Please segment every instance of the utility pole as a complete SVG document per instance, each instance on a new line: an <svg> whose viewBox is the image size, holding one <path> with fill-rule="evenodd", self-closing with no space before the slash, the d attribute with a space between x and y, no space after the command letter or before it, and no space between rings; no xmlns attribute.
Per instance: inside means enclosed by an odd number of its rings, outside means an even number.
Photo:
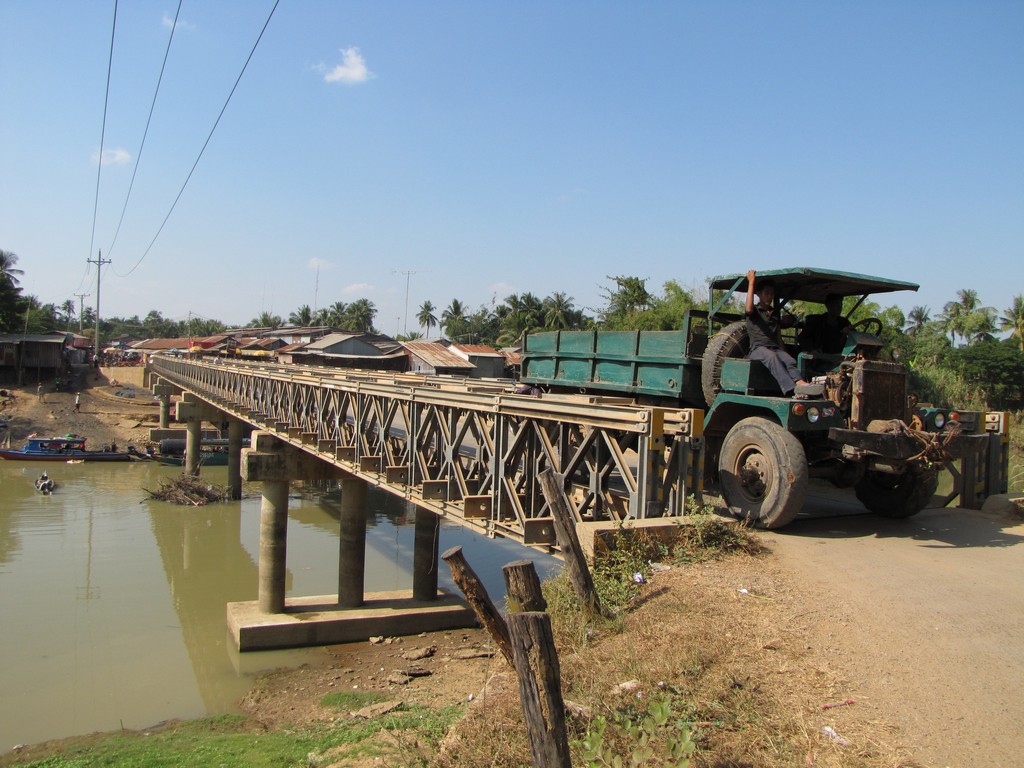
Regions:
<svg viewBox="0 0 1024 768"><path fill-rule="evenodd" d="M87 263L96 264L97 268L97 282L96 319L94 343L94 354L98 359L100 350L100 299L101 271L102 265L112 263L109 259L103 260L101 251L98 251L98 256L96 260L91 259L87 259Z"/></svg>
<svg viewBox="0 0 1024 768"><path fill-rule="evenodd" d="M408 310L409 294L410 278L412 274L417 274L417 271L407 270L392 270L393 274L398 274L405 275L406 279L405 300L404 332L408 336Z"/></svg>
<svg viewBox="0 0 1024 768"><path fill-rule="evenodd" d="M73 294L79 298L80 309L79 312L79 335L83 334L84 303L84 298L92 295L87 293L85 294Z"/></svg>

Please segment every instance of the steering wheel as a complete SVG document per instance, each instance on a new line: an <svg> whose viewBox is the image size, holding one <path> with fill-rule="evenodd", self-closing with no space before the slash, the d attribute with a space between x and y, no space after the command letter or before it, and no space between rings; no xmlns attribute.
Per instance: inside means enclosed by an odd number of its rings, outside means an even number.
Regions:
<svg viewBox="0 0 1024 768"><path fill-rule="evenodd" d="M871 334L876 336L880 334L883 327L882 321L876 317L870 317L861 320L852 325L853 330Z"/></svg>

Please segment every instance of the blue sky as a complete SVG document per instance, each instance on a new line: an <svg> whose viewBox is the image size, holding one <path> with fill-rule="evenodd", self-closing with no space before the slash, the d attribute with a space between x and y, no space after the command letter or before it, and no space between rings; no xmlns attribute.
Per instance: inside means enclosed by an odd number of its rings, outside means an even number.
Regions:
<svg viewBox="0 0 1024 768"><path fill-rule="evenodd" d="M387 334L415 328L416 308L426 299L443 308L455 297L475 309L513 293L566 291L579 307L599 307L610 275L637 275L656 291L669 278L691 288L720 273L796 266L835 268L919 282L920 293L891 295L900 306L927 305L935 316L959 288L975 288L983 302L1003 311L1024 285L1024 2L357 2L281 0L181 199L160 231L273 6L273 0L184 0L145 145L139 150L178 2L138 0L119 3L97 199L97 174L114 1L0 0L0 248L17 253L26 291L54 304L96 290L95 254L113 260L102 272L102 315L162 314L180 320L192 314L242 325L266 309L285 317L298 307L369 298L378 307L377 327ZM120 231L114 239L136 161L139 167Z"/></svg>

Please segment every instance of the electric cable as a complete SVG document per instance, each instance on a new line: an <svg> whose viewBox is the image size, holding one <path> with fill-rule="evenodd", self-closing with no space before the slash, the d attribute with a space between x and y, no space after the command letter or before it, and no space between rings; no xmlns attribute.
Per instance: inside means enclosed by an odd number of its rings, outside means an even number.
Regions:
<svg viewBox="0 0 1024 768"><path fill-rule="evenodd" d="M120 218L112 240L108 248L108 257L111 253L118 237L126 212L131 195L147 137L161 85L178 21L183 0L179 0L177 9L171 29L160 72L152 100L143 135L136 158L129 186L126 195Z"/></svg>
<svg viewBox="0 0 1024 768"><path fill-rule="evenodd" d="M240 72L193 165L180 189L169 210L149 245L134 266L124 274L114 273L121 277L126 277L132 274L149 254L181 198L212 137L232 98L275 12L280 0L276 0Z"/></svg>
<svg viewBox="0 0 1024 768"><path fill-rule="evenodd" d="M88 253L88 258L92 258L92 252L95 239L95 235L98 212L98 203L102 171L106 124L114 48L117 12L117 0L114 0L114 11L112 23L105 94L101 130L101 137L97 168L97 176L94 200L94 208L90 243Z"/></svg>

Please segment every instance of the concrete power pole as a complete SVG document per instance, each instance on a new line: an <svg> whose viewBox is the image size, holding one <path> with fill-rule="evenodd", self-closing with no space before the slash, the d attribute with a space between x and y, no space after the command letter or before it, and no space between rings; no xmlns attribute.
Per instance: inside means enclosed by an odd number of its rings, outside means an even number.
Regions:
<svg viewBox="0 0 1024 768"><path fill-rule="evenodd" d="M79 314L79 335L83 334L84 305L84 298L92 294L73 294L79 298L80 309Z"/></svg>
<svg viewBox="0 0 1024 768"><path fill-rule="evenodd" d="M97 264L97 288L96 293L97 297L96 304L96 319L94 343L94 355L98 358L100 351L100 298L101 274L102 265L111 263L110 259L104 260L100 251L99 250L97 260L87 259L88 263Z"/></svg>

